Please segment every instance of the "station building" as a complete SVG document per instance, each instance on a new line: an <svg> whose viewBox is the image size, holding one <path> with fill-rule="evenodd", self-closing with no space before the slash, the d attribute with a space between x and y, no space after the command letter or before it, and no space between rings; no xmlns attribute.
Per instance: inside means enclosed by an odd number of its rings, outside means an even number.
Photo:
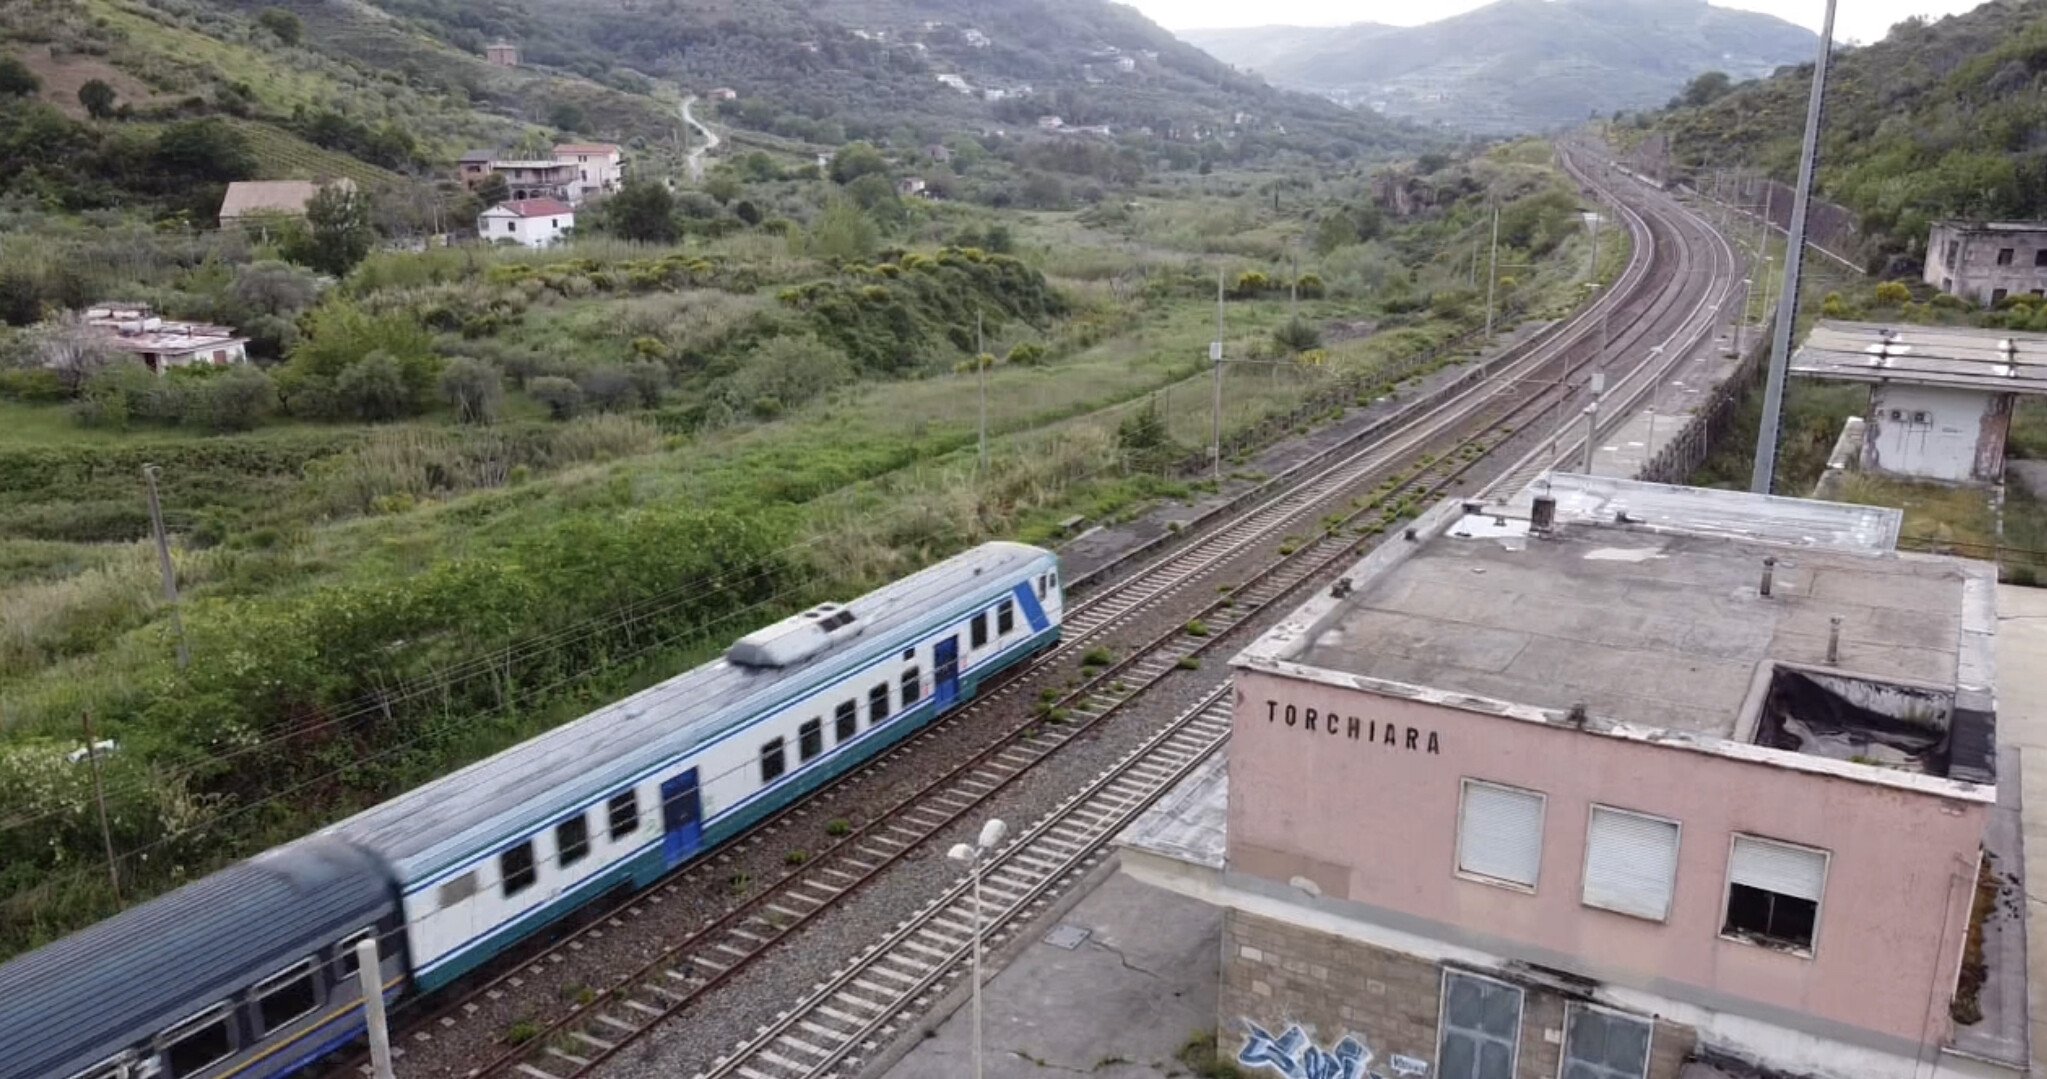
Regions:
<svg viewBox="0 0 2047 1079"><path fill-rule="evenodd" d="M1993 672L1995 570L1988 564L1897 551L1898 511L1557 474L1527 512L1446 503L1421 517L1235 659L1235 723L1226 761L1178 788L1124 838L1125 872L1224 907L1220 1039L1247 1075L1441 1076L1445 1079L1645 1079L1770 1075L1865 1079L2024 1075L2026 1050L2022 870L2014 786L2001 789Z"/></svg>

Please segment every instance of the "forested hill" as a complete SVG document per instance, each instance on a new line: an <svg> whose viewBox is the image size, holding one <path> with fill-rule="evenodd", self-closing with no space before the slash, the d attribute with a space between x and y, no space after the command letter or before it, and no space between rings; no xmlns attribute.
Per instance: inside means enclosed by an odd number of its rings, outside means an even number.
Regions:
<svg viewBox="0 0 2047 1079"><path fill-rule="evenodd" d="M1369 23L1337 28L1264 28L1188 32L1185 37L1223 59L1264 73L1278 84L1321 92L1380 111L1468 131L1500 133L1550 129L1583 123L1588 115L1660 105L1702 71L1721 70L1738 79L1759 76L1811 56L1817 39L1811 32L1772 16L1714 6L1700 0L1499 0L1478 9L1417 27L1395 27Z"/></svg>
<svg viewBox="0 0 2047 1079"><path fill-rule="evenodd" d="M704 88L731 87L743 98L731 115L746 126L829 146L850 139L918 139L1035 125L1041 116L1190 146L1204 138L1232 140L1234 154L1253 155L1275 147L1348 156L1417 146L1416 132L1306 95L1276 89L1185 44L1129 7L1102 0L527 0L371 0L460 48L476 50L495 38L516 42L528 62L623 86L635 85L637 72Z"/></svg>
<svg viewBox="0 0 2047 1079"><path fill-rule="evenodd" d="M1856 212L1881 257L1920 258L1930 221L1948 216L2037 219L2047 215L2047 0L1993 3L1935 22L1915 19L1900 23L1880 42L1836 55L1829 77L1817 181L1818 192ZM1669 136L1679 168L1761 167L1781 181L1794 182L1811 76L1810 63L1740 87L1702 106L1671 110L1640 121Z"/></svg>

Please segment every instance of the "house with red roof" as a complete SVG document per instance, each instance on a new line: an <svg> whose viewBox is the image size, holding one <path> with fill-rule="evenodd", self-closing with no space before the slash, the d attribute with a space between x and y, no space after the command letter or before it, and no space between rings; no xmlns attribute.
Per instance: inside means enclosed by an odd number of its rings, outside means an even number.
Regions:
<svg viewBox="0 0 2047 1079"><path fill-rule="evenodd" d="M575 225L575 209L566 202L551 197L508 201L485 211L476 219L479 237L490 243L509 242L532 248L544 248L563 241L570 235Z"/></svg>

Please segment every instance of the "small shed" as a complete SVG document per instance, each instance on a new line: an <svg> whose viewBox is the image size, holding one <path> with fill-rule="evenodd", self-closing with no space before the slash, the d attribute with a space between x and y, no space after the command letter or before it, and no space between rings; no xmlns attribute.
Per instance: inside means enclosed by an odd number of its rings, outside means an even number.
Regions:
<svg viewBox="0 0 2047 1079"><path fill-rule="evenodd" d="M1995 329L1821 321L1791 359L1790 374L1802 377L1871 383L1871 395L1861 465L1866 470L1953 483L2001 481L2003 475L2006 444L2013 407L2018 395L2047 395L2047 335Z"/></svg>
<svg viewBox="0 0 2047 1079"><path fill-rule="evenodd" d="M517 67L521 63L519 48L514 44L503 42L496 42L486 46L485 50L487 62L492 65L506 67Z"/></svg>

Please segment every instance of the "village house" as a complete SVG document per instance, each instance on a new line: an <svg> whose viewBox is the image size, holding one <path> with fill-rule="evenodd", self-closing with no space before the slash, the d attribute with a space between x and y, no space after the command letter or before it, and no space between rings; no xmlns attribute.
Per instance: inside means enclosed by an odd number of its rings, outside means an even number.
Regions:
<svg viewBox="0 0 2047 1079"><path fill-rule="evenodd" d="M520 54L517 46L509 43L500 42L488 45L485 50L487 62L492 65L504 67L517 67L520 63Z"/></svg>
<svg viewBox="0 0 2047 1079"><path fill-rule="evenodd" d="M553 150L555 162L572 166L575 170L575 177L569 185L569 202L579 204L591 195L614 192L623 182L622 150L618 145L606 143L571 143L556 145Z"/></svg>
<svg viewBox="0 0 2047 1079"><path fill-rule="evenodd" d="M223 229L244 227L282 219L304 219L308 202L328 186L352 191L356 188L352 180L341 178L329 181L300 180L236 181L228 185L219 212L219 224Z"/></svg>
<svg viewBox="0 0 2047 1079"><path fill-rule="evenodd" d="M1987 308L2015 295L2047 296L2047 222L1977 222L1943 221L1931 226L1923 274L1925 282Z"/></svg>
<svg viewBox="0 0 2047 1079"><path fill-rule="evenodd" d="M196 366L225 366L247 362L247 339L237 335L232 327L160 318L147 305L124 303L102 303L84 311L85 324L104 333L108 344L116 350L133 356L159 376L171 369Z"/></svg>
<svg viewBox="0 0 2047 1079"><path fill-rule="evenodd" d="M529 248L544 248L564 241L575 226L575 209L566 202L551 197L508 201L483 212L477 219L478 236L491 243L510 241Z"/></svg>

